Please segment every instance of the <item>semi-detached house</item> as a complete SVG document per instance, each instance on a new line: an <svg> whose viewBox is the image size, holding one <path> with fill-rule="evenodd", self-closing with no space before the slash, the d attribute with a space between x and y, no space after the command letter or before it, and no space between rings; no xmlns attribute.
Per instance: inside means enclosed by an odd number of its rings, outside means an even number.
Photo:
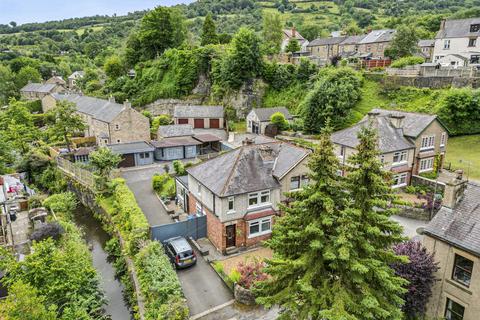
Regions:
<svg viewBox="0 0 480 320"><path fill-rule="evenodd" d="M67 101L72 103L76 106L76 111L84 121L87 127L84 133L85 137L95 137L98 146L104 146L114 144L126 143L144 141L150 141L150 126L148 118L132 108L130 103L127 101L122 104L116 103L113 98L108 100L100 99L77 94L62 94L56 93L44 97L42 100L42 106L44 113L55 107L57 102L62 101Z"/></svg>
<svg viewBox="0 0 480 320"><path fill-rule="evenodd" d="M229 253L238 249L258 244L270 237L275 218L279 213L279 204L286 199L285 192L301 189L308 181L308 170L306 163L310 151L284 142L274 142L265 144L245 145L207 161L187 169L188 177L177 178L177 194L186 211L192 214L205 214L207 218L207 235L214 246L223 253Z"/></svg>
<svg viewBox="0 0 480 320"><path fill-rule="evenodd" d="M332 134L332 140L335 145L336 153L345 169L348 165L348 158L355 153L359 142L357 136L363 127L373 127L377 129L378 138L379 158L386 170L392 171L394 188L402 187L408 185L412 176L433 171L436 163L441 169L443 165L448 137L448 131L435 115L424 114L378 109L373 109L367 116L354 126L339 131ZM346 174L344 170L338 174Z"/></svg>

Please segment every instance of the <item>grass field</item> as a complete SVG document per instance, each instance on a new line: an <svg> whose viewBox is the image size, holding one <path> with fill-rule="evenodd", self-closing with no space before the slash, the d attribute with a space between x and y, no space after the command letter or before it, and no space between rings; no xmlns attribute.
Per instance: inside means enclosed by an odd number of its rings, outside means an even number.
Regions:
<svg viewBox="0 0 480 320"><path fill-rule="evenodd" d="M469 178L480 182L480 135L471 135L469 136L462 136L449 138L447 146L446 160L445 164L448 168L450 162L453 170L460 169L464 170L464 174L469 174Z"/></svg>

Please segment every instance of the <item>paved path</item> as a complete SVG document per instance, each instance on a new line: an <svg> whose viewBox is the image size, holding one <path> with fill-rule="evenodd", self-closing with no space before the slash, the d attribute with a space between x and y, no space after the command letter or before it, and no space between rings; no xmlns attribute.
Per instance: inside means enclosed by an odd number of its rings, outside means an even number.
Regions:
<svg viewBox="0 0 480 320"><path fill-rule="evenodd" d="M156 167L150 167L144 168L140 167L136 170L130 170L122 172L122 175L128 186L133 192L138 203L145 215L150 225L153 226L164 224L168 224L173 222L158 199L152 187L152 178L155 173L163 173L163 169L160 165Z"/></svg>
<svg viewBox="0 0 480 320"><path fill-rule="evenodd" d="M417 239L421 239L422 237L423 236L417 234L416 230L421 227L425 227L428 223L428 221L419 220L410 218L408 218L396 215L392 215L391 219L396 221L404 228L403 235L411 239L413 238Z"/></svg>
<svg viewBox="0 0 480 320"><path fill-rule="evenodd" d="M187 303L190 309L190 315L194 316L210 309L226 303L233 299L233 295L213 269L197 251L197 265L190 268L179 270L177 273L183 289L184 294L187 299Z"/></svg>

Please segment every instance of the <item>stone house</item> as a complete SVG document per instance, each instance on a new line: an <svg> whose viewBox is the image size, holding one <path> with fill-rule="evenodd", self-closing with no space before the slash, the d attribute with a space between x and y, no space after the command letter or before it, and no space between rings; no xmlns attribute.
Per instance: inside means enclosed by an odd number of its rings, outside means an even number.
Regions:
<svg viewBox="0 0 480 320"><path fill-rule="evenodd" d="M391 29L385 29L381 30L374 30L367 34L358 44L358 53L364 56L368 55L370 57L374 59L384 59L385 57L384 51L389 45L393 39L396 31Z"/></svg>
<svg viewBox="0 0 480 320"><path fill-rule="evenodd" d="M174 116L173 114L175 124L187 124L191 125L194 129L203 128L209 128L224 129L224 111L222 106L204 106L182 105L176 105L174 109Z"/></svg>
<svg viewBox="0 0 480 320"><path fill-rule="evenodd" d="M443 166L448 136L448 131L435 115L431 115L378 109L373 109L367 116L354 126L334 133L331 140L336 145L335 149L342 165L348 165L347 160L356 150L358 143L357 135L362 127L373 125L378 131L378 145L380 152L380 160L384 165L384 169L392 171L394 188L402 187L409 184L411 176L433 171L436 163L440 170ZM342 175L346 172L342 171Z"/></svg>
<svg viewBox="0 0 480 320"><path fill-rule="evenodd" d="M289 43L291 39L295 39L297 40L299 44L301 49L299 50L302 52L307 51L307 46L310 42L302 36L295 28L295 27L290 28L292 29L284 29L283 32L283 39L281 45L281 51L284 52Z"/></svg>
<svg viewBox="0 0 480 320"><path fill-rule="evenodd" d="M425 39L427 40L419 40L418 43L419 52L418 55L424 58L425 58L426 62L431 62L433 58L433 53L435 42L435 40Z"/></svg>
<svg viewBox="0 0 480 320"><path fill-rule="evenodd" d="M350 57L355 55L358 53L359 45L360 41L367 36L365 35L355 35L353 36L349 36L344 39L339 45L339 55L342 57Z"/></svg>
<svg viewBox="0 0 480 320"><path fill-rule="evenodd" d="M480 185L465 181L460 178L447 183L442 207L432 220L425 228L423 234L423 243L429 252L434 253L435 260L438 264L439 268L435 275L439 281L435 282L432 290L432 294L427 305L427 317L434 319L463 320L475 320L479 318L480 310L480 252Z"/></svg>
<svg viewBox="0 0 480 320"><path fill-rule="evenodd" d="M278 107L274 108L264 108L252 109L246 118L247 126L247 132L257 134L265 134L265 130L267 126L271 123L270 120L272 115L278 112L282 113L287 121L292 124L293 120L293 116L289 112L287 108L283 107Z"/></svg>
<svg viewBox="0 0 480 320"><path fill-rule="evenodd" d="M307 49L311 56L317 57L323 60L329 60L334 57L339 55L339 47L340 43L348 37L340 36L342 37L319 38L312 41L307 45Z"/></svg>
<svg viewBox="0 0 480 320"><path fill-rule="evenodd" d="M178 197L182 199L187 211L192 214L205 214L207 218L207 236L215 247L222 253L231 253L243 248L259 244L270 237L275 218L279 215L279 204L286 199L285 192L300 189L308 182L308 169L306 165L310 151L284 142L276 142L254 145L245 145L187 169L188 178L179 178L178 184L184 187L177 189Z"/></svg>
<svg viewBox="0 0 480 320"><path fill-rule="evenodd" d="M55 75L45 81L45 84L55 84L59 86L66 87L66 82L61 76L57 76Z"/></svg>
<svg viewBox="0 0 480 320"><path fill-rule="evenodd" d="M113 98L107 100L75 94L52 94L42 98L42 108L45 113L56 106L57 101L65 101L72 102L76 107L77 112L83 119L87 127L84 134L87 137L96 137L97 145L102 146L113 144L143 141L150 141L150 127L149 120L139 112L133 109L128 101L122 104L116 103Z"/></svg>
<svg viewBox="0 0 480 320"><path fill-rule="evenodd" d="M32 101L37 100L41 100L46 96L50 94L63 92L66 90L63 86L52 83L29 83L20 90L21 96L23 99Z"/></svg>
<svg viewBox="0 0 480 320"><path fill-rule="evenodd" d="M75 71L67 78L68 82L68 88L71 89L75 89L77 86L77 81L81 79L85 76L85 72L83 71Z"/></svg>
<svg viewBox="0 0 480 320"><path fill-rule="evenodd" d="M480 64L480 42L478 39L480 35L480 18L468 18L470 19L448 20L442 20L439 31L437 33L435 40L433 58L433 62L437 62L448 55L454 54L462 56L467 60L469 64Z"/></svg>

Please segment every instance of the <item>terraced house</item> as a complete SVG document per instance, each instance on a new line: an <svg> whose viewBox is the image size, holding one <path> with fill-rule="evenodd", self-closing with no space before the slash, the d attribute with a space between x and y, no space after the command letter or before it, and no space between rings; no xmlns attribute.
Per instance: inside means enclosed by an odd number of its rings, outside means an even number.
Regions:
<svg viewBox="0 0 480 320"><path fill-rule="evenodd" d="M348 164L348 158L356 152L356 148L359 142L357 136L362 127L373 126L378 130L378 146L380 153L380 160L384 165L385 169L392 171L393 175L393 188L408 186L411 176L434 171L435 165L442 169L444 161L448 136L448 130L438 119L436 115L403 112L379 109L373 109L367 116L354 126L337 132L332 135L332 140L336 147L336 152L344 169ZM338 174L345 175L345 169Z"/></svg>
<svg viewBox="0 0 480 320"><path fill-rule="evenodd" d="M77 112L83 119L87 127L84 133L85 137L95 137L98 146L104 146L114 144L126 143L144 141L150 141L150 125L148 119L137 111L133 109L128 101L122 104L116 103L113 98L107 100L75 94L60 94L56 93L44 97L42 100L42 109L45 112L55 107L58 101L66 101L71 102L76 106Z"/></svg>
<svg viewBox="0 0 480 320"><path fill-rule="evenodd" d="M285 192L301 189L308 181L306 161L310 151L284 142L274 142L270 143L245 145L203 163L187 169L188 178L182 180L182 184L187 188L187 192L183 191L183 199L188 196L188 201L184 201L188 213L207 214L207 233L208 237L215 247L223 253L230 253L242 248L255 245L270 237L275 218L279 213L279 204L286 199Z"/></svg>

